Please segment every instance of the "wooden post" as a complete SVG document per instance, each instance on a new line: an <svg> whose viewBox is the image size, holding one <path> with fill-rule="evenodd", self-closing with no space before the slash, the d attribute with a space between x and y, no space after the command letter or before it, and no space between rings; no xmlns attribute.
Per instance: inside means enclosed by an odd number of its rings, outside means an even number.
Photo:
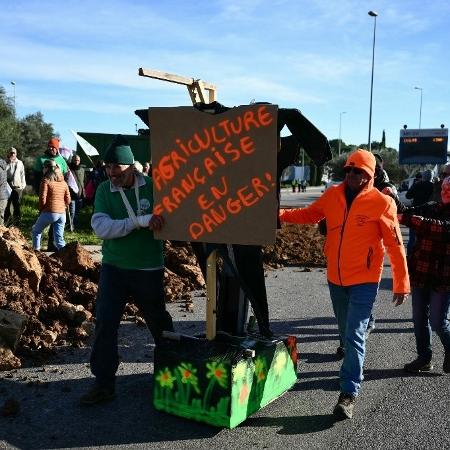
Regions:
<svg viewBox="0 0 450 450"><path fill-rule="evenodd" d="M216 332L217 318L216 313L217 281L216 272L217 254L215 250L207 257L207 266L206 271L207 275L206 284L207 301L206 324L206 338L209 340L214 340L216 336Z"/></svg>
<svg viewBox="0 0 450 450"><path fill-rule="evenodd" d="M216 93L217 89L215 85L205 82L201 80L177 75L150 69L139 68L138 75L142 76L165 81L186 86L192 102L194 104L198 102L206 102L206 96L204 91L208 91L208 99L209 103L216 101Z"/></svg>

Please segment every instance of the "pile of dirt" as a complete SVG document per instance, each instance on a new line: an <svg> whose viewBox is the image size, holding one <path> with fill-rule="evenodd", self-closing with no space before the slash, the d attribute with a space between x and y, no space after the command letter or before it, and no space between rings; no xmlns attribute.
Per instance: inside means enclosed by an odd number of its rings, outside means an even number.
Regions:
<svg viewBox="0 0 450 450"><path fill-rule="evenodd" d="M266 269L271 268L278 268L286 266L325 267L326 261L323 252L323 247L325 240L324 236L320 234L316 225L283 224L282 229L278 230L275 245L265 247L263 250L263 261Z"/></svg>
<svg viewBox="0 0 450 450"><path fill-rule="evenodd" d="M0 310L8 310L27 318L26 326L17 347L12 349L19 358L30 356L35 358L46 357L56 345L64 345L81 346L90 333L92 326L92 315L98 283L99 265L94 262L87 251L77 244L71 244L50 257L44 253L34 251L18 229L0 227ZM10 363L17 366L17 360ZM0 348L5 348L0 341ZM4 361L0 365L4 368Z"/></svg>
<svg viewBox="0 0 450 450"><path fill-rule="evenodd" d="M17 228L0 227L0 310L7 310L27 317L25 329L16 348L8 348L0 337L0 371L19 367L23 358L31 357L35 360L45 360L57 346L83 346L86 340L93 330L93 316L100 266L82 246L74 242L50 256L33 250L25 238ZM289 265L324 266L325 262L322 254L323 238L314 226L285 225L277 234L277 240L275 245L264 248L264 263L266 269L275 268ZM194 290L205 289L205 283L198 264L189 244L177 242L165 242L165 292L167 302L182 301L188 311L192 308L190 293ZM139 324L144 324L135 305L128 304L124 314L125 319L134 320Z"/></svg>

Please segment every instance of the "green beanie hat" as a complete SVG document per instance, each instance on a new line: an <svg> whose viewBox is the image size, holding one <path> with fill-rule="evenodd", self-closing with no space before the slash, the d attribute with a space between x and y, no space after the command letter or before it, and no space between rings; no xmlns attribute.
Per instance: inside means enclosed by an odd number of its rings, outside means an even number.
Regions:
<svg viewBox="0 0 450 450"><path fill-rule="evenodd" d="M104 163L113 163L126 165L130 165L134 164L134 157L130 146L126 138L119 134L115 136L113 140L106 150L104 157Z"/></svg>

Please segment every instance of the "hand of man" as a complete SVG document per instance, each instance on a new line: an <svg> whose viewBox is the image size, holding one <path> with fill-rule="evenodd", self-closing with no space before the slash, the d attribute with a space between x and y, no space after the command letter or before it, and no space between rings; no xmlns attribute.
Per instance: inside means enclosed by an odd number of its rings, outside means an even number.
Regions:
<svg viewBox="0 0 450 450"><path fill-rule="evenodd" d="M149 223L151 218L151 214L146 214L148 215L137 216L137 220L141 228L145 228L149 227Z"/></svg>
<svg viewBox="0 0 450 450"><path fill-rule="evenodd" d="M408 298L409 294L407 293L400 293L396 294L394 293L392 302L396 305L394 306L399 306L403 304Z"/></svg>
<svg viewBox="0 0 450 450"><path fill-rule="evenodd" d="M154 231L159 231L162 227L164 224L164 219L161 215L157 215L153 214L150 220L149 224L149 228Z"/></svg>
<svg viewBox="0 0 450 450"><path fill-rule="evenodd" d="M392 188L388 186L386 187L382 190L382 192L383 194L391 196L394 194Z"/></svg>

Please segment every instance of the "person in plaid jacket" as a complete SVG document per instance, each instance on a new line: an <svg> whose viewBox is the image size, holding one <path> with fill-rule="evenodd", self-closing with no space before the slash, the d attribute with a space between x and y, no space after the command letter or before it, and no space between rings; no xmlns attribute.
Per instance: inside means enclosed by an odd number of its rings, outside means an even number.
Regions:
<svg viewBox="0 0 450 450"><path fill-rule="evenodd" d="M412 290L412 304L414 328L418 357L413 361L403 366L406 371L415 373L428 372L433 369L432 360L432 330L437 333L444 347L445 353L443 367L444 373L450 373L450 322L448 318L450 307L450 177L443 179L440 202L429 202L421 206L399 208L399 222L414 230L416 234L416 240L412 252L408 257L408 265Z"/></svg>

